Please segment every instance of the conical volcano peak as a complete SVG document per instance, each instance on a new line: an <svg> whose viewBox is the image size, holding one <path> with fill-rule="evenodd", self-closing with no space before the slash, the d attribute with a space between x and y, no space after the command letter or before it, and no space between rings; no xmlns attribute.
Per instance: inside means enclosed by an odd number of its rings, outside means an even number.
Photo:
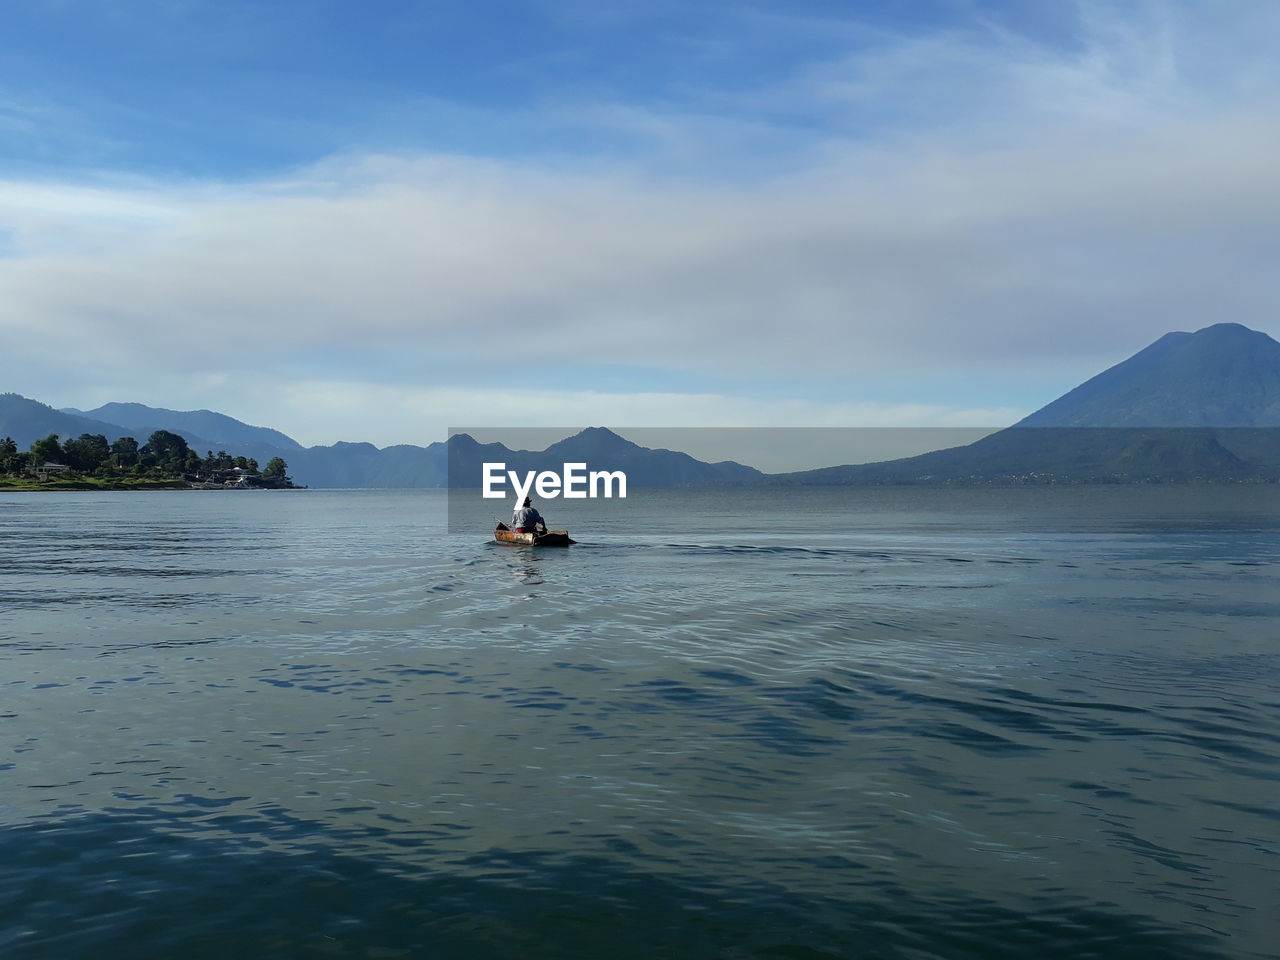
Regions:
<svg viewBox="0 0 1280 960"><path fill-rule="evenodd" d="M1060 427L1280 427L1280 344L1268 335L1237 323L1226 322L1205 327L1193 333L1168 333L1133 356L1098 375L1021 421L1018 426Z"/></svg>
<svg viewBox="0 0 1280 960"><path fill-rule="evenodd" d="M621 436L608 428L602 427L594 426L585 428L576 435L577 437L588 438L600 441L612 440L623 443L630 442Z"/></svg>
<svg viewBox="0 0 1280 960"><path fill-rule="evenodd" d="M588 427L573 435L555 443L547 450L552 451L570 450L598 454L640 449L637 445L609 429L602 427Z"/></svg>
<svg viewBox="0 0 1280 960"><path fill-rule="evenodd" d="M1194 331L1193 336L1234 336L1245 335L1250 337L1272 339L1264 333L1252 329L1238 322L1219 322Z"/></svg>

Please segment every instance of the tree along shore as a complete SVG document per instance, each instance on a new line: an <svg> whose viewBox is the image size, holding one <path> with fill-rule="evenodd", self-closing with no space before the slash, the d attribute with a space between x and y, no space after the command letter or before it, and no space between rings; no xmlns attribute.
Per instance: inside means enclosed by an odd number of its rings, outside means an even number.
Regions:
<svg viewBox="0 0 1280 960"><path fill-rule="evenodd" d="M164 430L156 430L142 446L134 437L122 437L111 443L102 434L84 434L61 443L56 433L33 443L28 451L20 451L11 437L0 438L0 489L17 490L174 489L232 487L236 488L295 489L283 458L273 457L262 470L255 459L209 451L203 458L191 449L183 436Z"/></svg>

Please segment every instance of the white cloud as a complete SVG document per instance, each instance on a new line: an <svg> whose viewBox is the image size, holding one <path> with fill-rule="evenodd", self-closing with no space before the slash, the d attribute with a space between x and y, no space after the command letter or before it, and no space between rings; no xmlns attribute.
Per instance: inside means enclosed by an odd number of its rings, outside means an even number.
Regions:
<svg viewBox="0 0 1280 960"><path fill-rule="evenodd" d="M806 70L783 87L756 97L822 119L821 132L785 149L795 130L756 121L717 129L712 155L700 154L697 111L645 118L639 109L614 120L656 134L653 164L581 166L440 156L352 156L254 184L0 182L0 214L9 234L8 257L0 261L0 322L17 382L41 395L40 382L76 371L82 382L136 397L127 384L168 378L189 396L214 379L279 382L256 418L325 441L369 395L402 412L400 440L418 442L410 424L571 418L572 394L519 390L520 368L471 391L445 381L436 392L360 383L312 390L310 362L341 370L345 357L393 357L432 372L516 357L554 379L557 370L621 363L742 382L762 378L846 385L853 401L868 373L918 380L942 369L990 382L1009 370L1089 374L1166 332L1229 319L1274 332L1280 303L1269 255L1280 220L1280 130L1274 121L1275 70L1256 32L1275 19L1270 7L1238 3L1235 18L1206 19L1207 6L1151 3L1148 16L1122 18L1085 4L1078 42L1057 50L997 31L904 39ZM622 390L583 395L588 409L721 423L726 401L770 423L791 416L787 405L702 396L638 398ZM729 150L760 142L770 128L770 150L790 156L787 174L736 176ZM871 407L797 401L796 423L859 418ZM660 155L705 156L699 178L660 173ZM370 437L368 422L351 417L340 435ZM205 405L226 407L225 392L206 387Z"/></svg>

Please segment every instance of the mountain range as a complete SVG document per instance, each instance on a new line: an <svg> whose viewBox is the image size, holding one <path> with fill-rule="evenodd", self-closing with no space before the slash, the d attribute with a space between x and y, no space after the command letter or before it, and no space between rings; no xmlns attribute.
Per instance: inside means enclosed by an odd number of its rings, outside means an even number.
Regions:
<svg viewBox="0 0 1280 960"><path fill-rule="evenodd" d="M1280 480L1280 342L1236 323L1219 323L1192 333L1170 332L1131 357L1101 373L1008 428L967 445L894 461L823 468L775 477L776 482L822 485L1000 482L1210 481Z"/></svg>
<svg viewBox="0 0 1280 960"><path fill-rule="evenodd" d="M454 486L479 486L483 462L503 462L520 473L561 468L564 462L588 462L594 470L624 470L632 486L661 486L718 482L747 482L764 477L759 470L733 462L706 463L682 452L642 447L605 428L590 427L541 451L515 450L501 444L481 444L465 433L425 446L397 445L379 449L371 443L349 442L306 448L279 431L253 426L212 411L174 411L132 403L110 403L88 411L71 408L60 409L11 393L0 395L0 437L11 436L21 448L53 433L64 439L87 433L104 435L110 442L127 435L143 442L156 430L162 429L182 435L197 453L224 450L233 455L251 457L264 464L276 455L286 460L294 482L314 487L339 488L414 488Z"/></svg>
<svg viewBox="0 0 1280 960"><path fill-rule="evenodd" d="M212 446L214 450L247 444L263 444L279 450L299 450L304 449L297 441L274 429L252 426L223 414L207 410L179 411L151 407L138 403L112 402L88 411L64 407L60 412L122 427L134 431L131 435L142 440L160 428L183 435L191 443L191 437L203 438L202 443L192 445L198 447Z"/></svg>
<svg viewBox="0 0 1280 960"><path fill-rule="evenodd" d="M737 462L704 463L682 452L642 447L603 427L588 428L541 451L513 450L501 444L481 444L465 433L426 446L398 445L380 449L371 444L346 442L306 448L278 430L250 425L214 411L175 411L133 403L109 403L91 410L61 409L11 393L0 395L0 437L11 436L22 448L52 433L67 439L84 433L134 437L142 442L158 428L181 434L197 452L222 450L264 462L282 456L296 481L315 487L433 487L478 485L482 462L503 461L514 471L557 469L565 462L587 462L591 469L624 470L634 486L764 482L811 485L935 483L1238 480L1278 480L1280 472L1280 342L1236 323L1219 323L1192 333L1169 333L1126 360L1102 372L1012 426L968 445L908 458L767 476Z"/></svg>
<svg viewBox="0 0 1280 960"><path fill-rule="evenodd" d="M1267 428L1280 427L1280 343L1265 334L1236 323L1220 323L1192 333L1170 332L1131 357L1087 381L1014 425L1022 427L1158 427Z"/></svg>

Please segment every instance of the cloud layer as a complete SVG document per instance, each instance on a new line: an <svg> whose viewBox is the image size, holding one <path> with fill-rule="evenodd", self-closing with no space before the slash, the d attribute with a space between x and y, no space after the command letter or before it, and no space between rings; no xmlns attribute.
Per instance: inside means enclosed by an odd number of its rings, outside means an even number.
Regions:
<svg viewBox="0 0 1280 960"><path fill-rule="evenodd" d="M110 398L233 408L238 383L264 420L317 441L338 439L324 388L358 418L383 413L383 440L425 441L420 428L482 421L514 407L547 422L603 422L602 411L631 410L633 422L691 422L711 416L776 423L794 416L899 422L906 407L866 393L887 378L920 383L918 414L936 424L966 409L1016 416L1165 333L1229 319L1275 333L1280 295L1271 278L1280 212L1275 68L1259 40L1271 7L1238 3L1233 20L1198 4L1147 4L1143 17L1118 19L1081 6L1070 41L1049 44L978 23L970 31L863 38L843 57L807 64L765 90L699 92L681 105L555 104L547 123L630 127L637 148L592 159L353 153L259 182L173 182L100 175L92 179L0 182L0 298L12 389L79 407ZM609 370L620 366L718 383L708 392L610 389ZM940 405L927 388L929 378L991 382L1009 374L1010 397L996 406L977 392ZM506 378L475 381L504 360L547 372L514 390ZM792 405L764 400L756 382L792 391ZM1053 394L1029 396L1027 374L1053 384ZM572 371L586 390L565 390L554 371ZM138 381L171 395L142 397Z"/></svg>

